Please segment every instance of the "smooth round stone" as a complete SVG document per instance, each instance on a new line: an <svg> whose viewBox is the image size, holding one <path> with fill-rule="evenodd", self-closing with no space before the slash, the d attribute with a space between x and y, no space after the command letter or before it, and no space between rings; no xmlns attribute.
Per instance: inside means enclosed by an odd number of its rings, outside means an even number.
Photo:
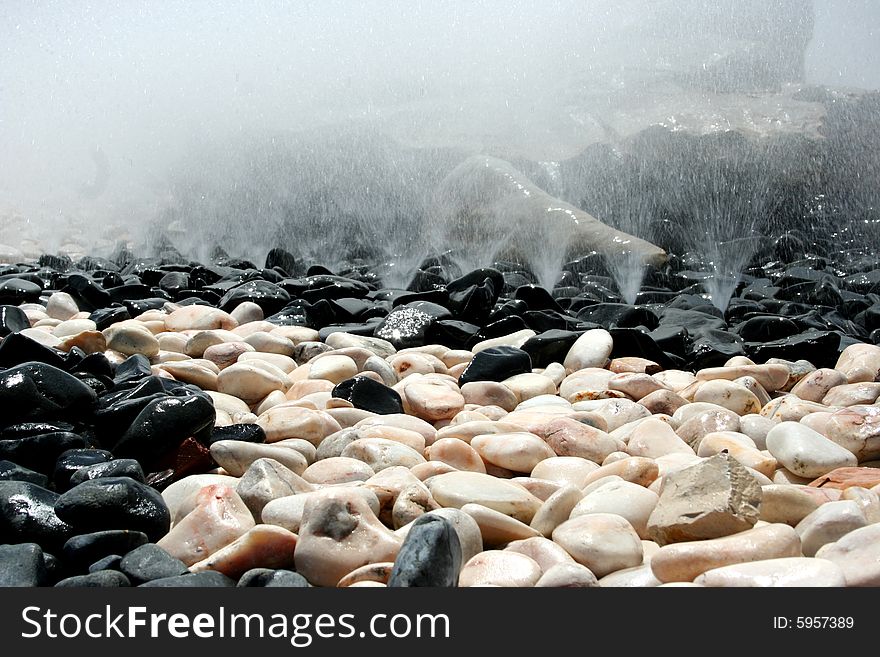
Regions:
<svg viewBox="0 0 880 657"><path fill-rule="evenodd" d="M701 457L710 457L725 451L743 465L757 471L767 477L772 477L777 467L777 460L767 453L757 450L753 441L744 434L736 432L714 432L706 435L700 443L697 454Z"/></svg>
<svg viewBox="0 0 880 657"><path fill-rule="evenodd" d="M542 479L558 483L563 486L569 485L581 488L585 485L588 479L599 467L596 463L579 457L569 456L562 457L552 456L534 465L536 466L530 471L533 478Z"/></svg>
<svg viewBox="0 0 880 657"><path fill-rule="evenodd" d="M529 538L513 541L503 549L524 554L535 560L544 572L553 566L562 563L575 564L574 559L558 544L547 538L539 536L534 536Z"/></svg>
<svg viewBox="0 0 880 657"><path fill-rule="evenodd" d="M276 460L269 458L260 458L252 463L236 485L236 491L244 502L255 519L260 519L263 509L268 502L278 498L314 490L314 486Z"/></svg>
<svg viewBox="0 0 880 657"><path fill-rule="evenodd" d="M333 457L312 463L301 475L308 483L328 485L361 481L365 481L375 474L372 468L362 461L351 458L341 457Z"/></svg>
<svg viewBox="0 0 880 657"><path fill-rule="evenodd" d="M836 411L828 416L823 435L837 444L852 452L860 462L880 458L880 406L855 405L850 407Z"/></svg>
<svg viewBox="0 0 880 657"><path fill-rule="evenodd" d="M232 487L222 484L212 484L199 490L192 499L193 508L162 537L157 543L160 547L189 566L203 559L236 539L254 526L254 518L241 498Z"/></svg>
<svg viewBox="0 0 880 657"><path fill-rule="evenodd" d="M598 366L579 369L566 376L558 386L558 395L569 402L580 401L587 398L584 393L608 390L608 384L615 374Z"/></svg>
<svg viewBox="0 0 880 657"><path fill-rule="evenodd" d="M309 378L316 379L322 379L330 381L335 384L339 383L354 376L358 373L358 368L354 360L347 356L335 355L331 353L320 357L312 362L309 373Z"/></svg>
<svg viewBox="0 0 880 657"><path fill-rule="evenodd" d="M802 556L799 536L791 526L780 524L770 524L721 538L675 543L662 546L651 558L650 566L655 577L662 582L691 581L704 572L728 565L777 558Z"/></svg>
<svg viewBox="0 0 880 657"><path fill-rule="evenodd" d="M485 350L492 348L508 346L518 348L522 348L525 343L531 338L537 336L536 332L530 329L524 329L509 334L481 341L474 344L471 350L475 355Z"/></svg>
<svg viewBox="0 0 880 657"><path fill-rule="evenodd" d="M604 419L606 423L605 431L611 432L632 421L650 416L648 410L639 404L628 399L603 399L605 400L585 401L578 402L572 405L573 409L579 411L590 411Z"/></svg>
<svg viewBox="0 0 880 657"><path fill-rule="evenodd" d="M676 430L677 435L695 450L699 449L699 443L706 434L723 431L739 431L740 427L739 415L727 409L719 410L709 410L698 414L691 417L678 426Z"/></svg>
<svg viewBox="0 0 880 657"><path fill-rule="evenodd" d="M768 432L766 440L768 450L785 468L799 476L810 478L819 477L837 468L858 466L858 461L851 452L798 422L786 421L779 424Z"/></svg>
<svg viewBox="0 0 880 657"><path fill-rule="evenodd" d="M388 363L394 372L397 379L402 380L407 377L416 374L430 374L436 372L435 364L428 354L412 353L399 354L390 359Z"/></svg>
<svg viewBox="0 0 880 657"><path fill-rule="evenodd" d="M740 432L750 437L758 450L766 450L766 434L777 424L773 421L758 414L750 414L743 416L740 420Z"/></svg>
<svg viewBox="0 0 880 657"><path fill-rule="evenodd" d="M255 351L252 346L244 342L238 341L226 342L209 346L204 351L201 356L205 359L217 365L220 369L224 369L236 363L242 354Z"/></svg>
<svg viewBox="0 0 880 657"><path fill-rule="evenodd" d="M88 331L96 331L96 325L94 321L87 319L69 319L58 324L53 328L53 333L56 337L61 338L72 336Z"/></svg>
<svg viewBox="0 0 880 657"><path fill-rule="evenodd" d="M60 345L62 341L51 333L46 329L33 327L35 328L25 328L18 332L22 336L26 337L31 340L41 345L52 348L56 348Z"/></svg>
<svg viewBox="0 0 880 657"><path fill-rule="evenodd" d="M809 494L803 487L784 484L772 484L762 486L762 499L759 520L771 523L783 523L794 527L819 507L823 502L814 495Z"/></svg>
<svg viewBox="0 0 880 657"><path fill-rule="evenodd" d="M139 323L133 320L116 323L102 332L106 341L107 348L126 355L142 354L150 358L155 357L159 352L159 342L153 334Z"/></svg>
<svg viewBox="0 0 880 657"><path fill-rule="evenodd" d="M425 445L431 445L437 436L437 430L430 424L424 420L405 414L389 414L369 417L361 420L354 426L361 428L375 426L393 426L421 433L425 440Z"/></svg>
<svg viewBox="0 0 880 657"><path fill-rule="evenodd" d="M535 585L536 588L590 588L600 586L596 576L586 567L577 563L558 563L546 570Z"/></svg>
<svg viewBox="0 0 880 657"><path fill-rule="evenodd" d="M532 373L522 373L506 379L502 383L510 389L514 394L519 403L544 395L555 395L556 391L556 385L552 380L542 374Z"/></svg>
<svg viewBox="0 0 880 657"><path fill-rule="evenodd" d="M347 486L343 486L298 493L293 495L277 498L266 503L261 513L261 519L263 523L282 527L294 533L299 532L303 519L304 508L307 502L314 497L320 496L344 488L361 496L374 514L378 514L380 510L380 503L375 493L367 488L359 486Z"/></svg>
<svg viewBox="0 0 880 657"><path fill-rule="evenodd" d="M661 389L650 393L639 399L638 403L643 406L652 414L664 414L672 416L676 411L689 403L685 399L670 390L665 389Z"/></svg>
<svg viewBox="0 0 880 657"><path fill-rule="evenodd" d="M537 434L547 443L557 456L580 457L600 464L610 453L623 450L625 446L622 442L610 436L606 432L569 417L557 417L550 420L538 429Z"/></svg>
<svg viewBox="0 0 880 657"><path fill-rule="evenodd" d="M605 366L613 348L613 340L611 334L604 329L593 329L585 332L578 338L569 350L563 362L564 366L569 370L574 371L590 367L600 368Z"/></svg>
<svg viewBox="0 0 880 657"><path fill-rule="evenodd" d="M295 561L296 571L303 575L312 584L318 586L334 586L347 574L357 568L370 563L395 560L401 545L400 539L381 524L358 492L343 488L337 488L307 500L303 512L303 519L295 551Z"/></svg>
<svg viewBox="0 0 880 657"><path fill-rule="evenodd" d="M876 381L880 372L880 347L868 344L853 344L846 347L839 357L834 369L842 373L850 383L865 381Z"/></svg>
<svg viewBox="0 0 880 657"><path fill-rule="evenodd" d="M644 373L628 373L619 373L610 378L608 382L608 388L612 390L617 390L624 393L633 400L640 400L649 394L663 390L667 390L664 386L651 376Z"/></svg>
<svg viewBox="0 0 880 657"><path fill-rule="evenodd" d="M63 546L61 555L65 563L77 571L81 571L85 569L91 564L112 554L127 554L132 550L148 542L147 536L142 532L123 530L110 530L78 535L70 538Z"/></svg>
<svg viewBox="0 0 880 657"><path fill-rule="evenodd" d="M434 442L427 450L427 460L446 463L458 470L486 473L485 465L480 455L471 445L457 438L444 438Z"/></svg>
<svg viewBox="0 0 880 657"><path fill-rule="evenodd" d="M426 443L423 435L417 431L389 425L374 425L370 426L361 426L358 431L360 438L373 438L389 440L400 443L422 454L426 448Z"/></svg>
<svg viewBox="0 0 880 657"><path fill-rule="evenodd" d="M209 306L197 305L192 305L176 309L167 315L164 320L167 330L172 331L220 329L229 330L234 329L238 324L228 313Z"/></svg>
<svg viewBox="0 0 880 657"><path fill-rule="evenodd" d="M181 575L188 572L187 565L155 544L147 543L136 548L126 554L122 559L119 566L122 573L126 575L132 584L136 585L156 579Z"/></svg>
<svg viewBox="0 0 880 657"><path fill-rule="evenodd" d="M84 575L74 576L63 579L56 583L54 587L65 588L71 587L82 588L112 588L127 587L131 586L131 582L123 573L112 570L101 570Z"/></svg>
<svg viewBox="0 0 880 657"><path fill-rule="evenodd" d="M643 550L639 537L629 522L620 516L611 514L597 513L572 518L560 525L553 531L552 539L561 546L579 563L590 569L598 577L603 577L613 572L641 564L643 559Z"/></svg>
<svg viewBox="0 0 880 657"><path fill-rule="evenodd" d="M865 516L868 524L872 524L880 521L880 496L877 492L863 487L855 486L851 486L844 490L841 495L841 499L855 501Z"/></svg>
<svg viewBox="0 0 880 657"><path fill-rule="evenodd" d="M249 350L241 352L236 361L240 363L253 362L269 363L283 372L289 374L293 372L297 369L296 361L291 357L281 354Z"/></svg>
<svg viewBox="0 0 880 657"><path fill-rule="evenodd" d="M459 587L469 587L483 585L489 585L505 587L533 587L540 578L542 573L539 565L532 559L520 553L497 550L488 550L473 557L462 568L459 579Z"/></svg>
<svg viewBox="0 0 880 657"><path fill-rule="evenodd" d="M295 345L291 340L281 335L260 331L256 331L249 334L243 338L245 342L253 347L258 352L283 355L289 357L293 356L295 352Z"/></svg>
<svg viewBox="0 0 880 657"><path fill-rule="evenodd" d="M213 443L210 447L211 457L233 477L241 477L256 460L263 458L267 458L275 460L296 474L301 476L309 465L305 456L299 451L292 447L286 447L277 443L272 445L230 440L222 440Z"/></svg>
<svg viewBox="0 0 880 657"><path fill-rule="evenodd" d="M436 439L451 438L461 440L469 444L474 437L478 435L520 432L524 429L521 426L504 421L495 422L489 421L471 421L460 424L444 426L436 432Z"/></svg>
<svg viewBox="0 0 880 657"><path fill-rule="evenodd" d="M586 494L572 510L570 514L571 518L589 514L602 513L618 515L627 520L641 539L649 538L647 527L648 519L657 504L659 497L656 493L636 484L625 481L608 483Z"/></svg>
<svg viewBox="0 0 880 657"><path fill-rule="evenodd" d="M699 371L696 376L698 380L708 381L713 380L726 380L731 381L746 376L753 377L766 391L771 392L782 389L788 381L790 374L788 367L780 364L768 364L762 365L746 364L732 366L705 368Z"/></svg>
<svg viewBox="0 0 880 657"><path fill-rule="evenodd" d="M793 395L789 394L782 397L778 398L772 400L762 408L760 414L776 422L792 421L796 422L799 421L809 414L819 412L825 412L829 410L824 404L805 401L798 398Z"/></svg>
<svg viewBox="0 0 880 657"><path fill-rule="evenodd" d="M420 482L409 486L401 491L394 501L391 513L392 525L396 530L409 524L429 511L441 508L432 497L425 486Z"/></svg>
<svg viewBox="0 0 880 657"><path fill-rule="evenodd" d="M567 485L554 492L546 499L533 518L530 524L531 527L546 537L550 537L557 526L568 520L573 510L583 497L583 493L579 487Z"/></svg>
<svg viewBox="0 0 880 657"><path fill-rule="evenodd" d="M203 560L192 565L190 569L194 573L206 571L220 572L233 579L238 579L246 572L255 568L285 569L293 567L297 536L285 529L276 526L261 524L253 527L230 543L216 551Z"/></svg>
<svg viewBox="0 0 880 657"><path fill-rule="evenodd" d="M480 435L474 437L469 444L485 462L517 472L530 473L536 465L546 459L555 457L553 450L542 440L534 434L523 432L516 433Z"/></svg>
<svg viewBox="0 0 880 657"><path fill-rule="evenodd" d="M831 389L822 400L822 404L831 407L847 407L857 405L866 405L873 404L880 396L880 382L863 382L857 383L841 385Z"/></svg>
<svg viewBox="0 0 880 657"><path fill-rule="evenodd" d="M814 556L819 549L826 544L836 541L850 532L867 525L867 520L857 502L846 500L828 502L822 505L803 519L795 528L801 540L803 554L808 557Z"/></svg>
<svg viewBox="0 0 880 657"><path fill-rule="evenodd" d="M472 503L478 504L500 512L524 523L529 523L541 505L541 501L520 486L485 474L470 472L452 472L432 477L426 484L435 500L444 507L462 508L465 504Z"/></svg>
<svg viewBox="0 0 880 657"><path fill-rule="evenodd" d="M438 516L449 522L456 533L460 544L462 556L461 566L474 556L483 551L482 535L479 527L473 517L457 508L440 508L435 510L428 511L424 516ZM409 526L405 526L400 531L408 531Z"/></svg>
<svg viewBox="0 0 880 657"><path fill-rule="evenodd" d="M642 486L649 486L659 477L659 468L655 460L643 457L630 457L615 461L606 465L603 465L588 476L586 481L585 486L605 477L613 475Z"/></svg>
<svg viewBox="0 0 880 657"><path fill-rule="evenodd" d="M226 475L212 474L199 474L185 477L172 483L163 490L161 494L169 510L172 522L172 526L178 522L194 508L196 496L201 489L209 485L222 484L235 488L239 482L238 478Z"/></svg>
<svg viewBox="0 0 880 657"><path fill-rule="evenodd" d="M603 587L626 588L643 588L658 587L662 583L654 576L649 563L638 566L624 569L605 576L599 579L599 585Z"/></svg>
<svg viewBox="0 0 880 657"><path fill-rule="evenodd" d="M571 404L564 399L553 394L540 394L519 403L516 408L518 410L525 410L530 408L543 407L550 405L560 406L565 409L571 409Z"/></svg>
<svg viewBox="0 0 880 657"><path fill-rule="evenodd" d="M78 305L71 295L65 292L53 292L49 297L47 302L45 311L48 316L52 318L64 321L70 319L79 312Z"/></svg>
<svg viewBox="0 0 880 657"><path fill-rule="evenodd" d="M192 357L202 357L204 353L209 347L219 345L226 343L234 343L239 340L239 336L229 331L214 330L198 331L190 337L187 341L183 352Z"/></svg>
<svg viewBox="0 0 880 657"><path fill-rule="evenodd" d="M416 416L430 422L435 422L452 418L463 409L465 403L462 394L444 385L418 382L406 386L404 390L404 396L408 405Z"/></svg>
<svg viewBox="0 0 880 657"><path fill-rule="evenodd" d="M631 455L652 458L656 458L673 453L693 454L694 450L676 434L673 428L666 422L652 418L646 418L638 423L632 432L626 445L625 451Z"/></svg>
<svg viewBox="0 0 880 657"><path fill-rule="evenodd" d="M462 566L462 549L457 533L450 522L439 516L424 515L413 522L396 558L393 569L387 583L389 587L453 587L457 586Z"/></svg>
<svg viewBox="0 0 880 657"><path fill-rule="evenodd" d="M545 501L554 493L564 486L558 482L530 477L521 477L511 477L510 481L521 486L540 500Z"/></svg>
<svg viewBox="0 0 880 657"><path fill-rule="evenodd" d="M188 361L169 362L162 364L161 369L169 373L177 380L195 385L204 390L216 390L217 386L217 373L212 367L217 368L210 361L200 360L186 360Z"/></svg>
<svg viewBox="0 0 880 657"><path fill-rule="evenodd" d="M509 412L516 408L518 401L516 396L511 389L501 383L490 381L473 381L461 385L461 392L466 404L474 404L484 406L497 406Z"/></svg>
<svg viewBox="0 0 880 657"><path fill-rule="evenodd" d="M489 546L503 545L515 541L541 535L529 526L509 516L484 506L477 504L470 503L462 506L461 510L474 518L479 527L484 545Z"/></svg>
<svg viewBox="0 0 880 657"><path fill-rule="evenodd" d="M795 385L791 390L791 394L796 396L804 400L814 402L821 402L832 388L848 383L846 376L837 370L828 368L821 368L808 374Z"/></svg>
<svg viewBox="0 0 880 657"><path fill-rule="evenodd" d="M240 326L251 322L263 321L264 315L262 308L257 304L251 301L243 301L230 311L230 315Z"/></svg>
<svg viewBox="0 0 880 657"><path fill-rule="evenodd" d="M293 406L279 405L271 408L258 417L257 423L265 430L267 443L272 443L291 438L298 438L306 440L317 447L325 437L341 430L339 423L325 412Z"/></svg>
<svg viewBox="0 0 880 657"><path fill-rule="evenodd" d="M783 558L771 559L731 565L710 570L697 577L693 582L702 586L717 587L841 587L846 586L845 576L840 567L828 560L802 557Z"/></svg>
<svg viewBox="0 0 880 657"><path fill-rule="evenodd" d="M217 389L221 392L240 398L249 405L256 404L270 393L277 390L285 390L290 386L283 372L274 373L263 367L259 367L254 362L246 361L234 364L222 370L217 377Z"/></svg>
<svg viewBox="0 0 880 657"><path fill-rule="evenodd" d="M379 438L366 438L356 440L346 446L342 451L341 456L359 460L370 466L375 473L384 469L395 466L402 466L410 468L420 463L424 463L425 459L420 453L408 446L395 441Z"/></svg>
<svg viewBox="0 0 880 657"><path fill-rule="evenodd" d="M842 570L846 579L846 586L875 587L880 585L880 524L875 523L853 531L847 534L835 542L826 545L819 549L815 556L819 559L827 559L838 565Z"/></svg>

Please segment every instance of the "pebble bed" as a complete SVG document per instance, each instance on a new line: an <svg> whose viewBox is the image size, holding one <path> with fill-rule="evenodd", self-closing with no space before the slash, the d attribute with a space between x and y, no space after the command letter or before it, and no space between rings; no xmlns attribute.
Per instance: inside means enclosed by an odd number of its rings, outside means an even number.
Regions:
<svg viewBox="0 0 880 657"><path fill-rule="evenodd" d="M880 306L871 272L834 277L814 261L786 264L743 287L724 314L693 291L654 286L634 305L622 304L602 277L565 272L576 284L546 292L511 265L450 276L441 261L423 268L408 290L384 290L363 270L337 276L319 266L299 272L292 255L274 249L263 267L227 257L209 265L165 260L42 257L36 262L0 266L0 586L271 586L374 587L397 586L614 587L691 586L878 586L880 580L880 347L875 345Z"/></svg>

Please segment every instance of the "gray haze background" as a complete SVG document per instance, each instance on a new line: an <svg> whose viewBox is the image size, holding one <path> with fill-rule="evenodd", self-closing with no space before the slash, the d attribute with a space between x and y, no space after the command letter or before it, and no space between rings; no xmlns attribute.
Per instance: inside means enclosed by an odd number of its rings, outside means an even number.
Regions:
<svg viewBox="0 0 880 657"><path fill-rule="evenodd" d="M474 134L474 122L491 132L498 114L516 108L526 116L551 115L568 80L653 56L649 47L630 38L650 3L645 0L521 2L462 1L436 2L277 1L49 2L1 1L0 6L0 221L8 208L25 215L39 238L51 246L74 220L92 222L92 229L116 220L144 224L168 203L168 168L187 154L204 149L222 160L224 144L245 142L250 134L386 118L400 108L417 107L431 99L444 135L455 135L460 120L463 133ZM811 83L868 88L880 88L880 3L875 0L815 0L815 33L806 56L806 77ZM100 173L92 152L98 150L111 172L105 191L95 200L84 193ZM670 27L687 30L690 26L653 25L658 35Z"/></svg>

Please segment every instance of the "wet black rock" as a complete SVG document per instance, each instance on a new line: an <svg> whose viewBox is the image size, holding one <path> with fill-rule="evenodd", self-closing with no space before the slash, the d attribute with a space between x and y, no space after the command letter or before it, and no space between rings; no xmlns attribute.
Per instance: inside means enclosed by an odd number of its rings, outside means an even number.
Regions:
<svg viewBox="0 0 880 657"><path fill-rule="evenodd" d="M98 463L80 468L71 474L69 481L69 486L72 487L89 480L106 477L128 477L142 483L145 483L145 475L139 461L132 459L115 459L106 462Z"/></svg>
<svg viewBox="0 0 880 657"><path fill-rule="evenodd" d="M331 392L332 397L344 399L352 403L354 407L379 414L396 414L405 413L401 397L395 390L371 378L361 376L357 376L341 382L334 387Z"/></svg>
<svg viewBox="0 0 880 657"><path fill-rule="evenodd" d="M83 571L92 564L109 555L124 555L137 548L148 543L148 536L141 531L121 530L106 530L84 534L75 535L69 538L63 546L60 556L67 567L75 572Z"/></svg>
<svg viewBox="0 0 880 657"><path fill-rule="evenodd" d="M32 435L16 438L12 437L0 439L0 459L8 460L27 468L46 474L52 474L57 459L61 454L71 449L80 449L88 446L85 438L78 434L63 431Z"/></svg>
<svg viewBox="0 0 880 657"><path fill-rule="evenodd" d="M39 545L29 542L23 542L15 545L5 544L0 544L0 587L34 587L46 585L48 573L45 565L43 551Z"/></svg>
<svg viewBox="0 0 880 657"><path fill-rule="evenodd" d="M681 367L681 363L674 361L671 355L665 351L654 338L655 333L650 334L636 328L613 328L609 331L612 336L613 342L613 348L610 357L615 358L629 356L641 357L655 362L665 369ZM675 350L680 353L684 352L684 340L676 346L681 348Z"/></svg>
<svg viewBox="0 0 880 657"><path fill-rule="evenodd" d="M50 365L61 369L65 369L65 361L61 352L43 345L20 333L12 333L4 338L0 344L0 367L8 367L35 362Z"/></svg>
<svg viewBox="0 0 880 657"><path fill-rule="evenodd" d="M0 481L0 544L5 543L36 542L50 552L62 546L69 536L73 534L73 528L57 516L54 507L59 497L56 493L31 483L15 481Z"/></svg>
<svg viewBox="0 0 880 657"><path fill-rule="evenodd" d="M550 310L558 312L563 312L562 308L546 289L540 286L532 284L522 285L516 289L513 295L514 299L523 301L527 304L529 309L534 311L541 310Z"/></svg>
<svg viewBox="0 0 880 657"><path fill-rule="evenodd" d="M190 288L190 279L188 273L182 272L169 272L162 277L158 282L158 287L169 294L174 298L179 298L179 293Z"/></svg>
<svg viewBox="0 0 880 657"><path fill-rule="evenodd" d="M88 570L89 573L107 570L119 570L119 565L123 557L117 554L110 554L89 565Z"/></svg>
<svg viewBox="0 0 880 657"><path fill-rule="evenodd" d="M424 345L430 327L438 318L435 314L431 314L422 308L433 307L447 312L439 319L446 319L451 318L451 314L446 309L427 302L416 302L416 303L400 306L391 311L376 327L374 336L389 341L397 350Z"/></svg>
<svg viewBox="0 0 880 657"><path fill-rule="evenodd" d="M302 269L295 256L291 253L281 248L273 248L267 254L264 265L268 269L277 268L284 272L288 276L296 276L302 273Z"/></svg>
<svg viewBox="0 0 880 657"><path fill-rule="evenodd" d="M460 541L454 527L444 518L427 514L414 521L396 557L388 583L388 588L401 587L456 587L461 567L462 554Z"/></svg>
<svg viewBox="0 0 880 657"><path fill-rule="evenodd" d="M510 346L499 346L485 349L475 354L473 358L459 377L459 385L464 385L469 382L478 381L494 381L499 382L517 374L532 372L532 362L528 353L521 349Z"/></svg>
<svg viewBox="0 0 880 657"><path fill-rule="evenodd" d="M522 346L522 350L530 356L532 366L543 368L553 362L562 363L566 355L579 336L575 331L552 329L538 334L528 339Z"/></svg>
<svg viewBox="0 0 880 657"><path fill-rule="evenodd" d="M16 333L26 328L30 328L30 324L27 316L21 309L16 306L10 305L0 305L0 339L12 333Z"/></svg>
<svg viewBox="0 0 880 657"><path fill-rule="evenodd" d="M586 307L577 312L577 316L580 320L594 323L607 329L617 327L627 328L641 326L645 327L650 331L658 326L659 320L656 314L651 310L643 306L631 306L626 304L608 303L601 303Z"/></svg>
<svg viewBox="0 0 880 657"><path fill-rule="evenodd" d="M154 580L182 575L188 573L187 565L153 543L146 543L134 549L126 554L120 563L120 570L136 585Z"/></svg>
<svg viewBox="0 0 880 657"><path fill-rule="evenodd" d="M220 300L218 307L225 311L230 312L243 302L253 302L260 306L266 316L271 315L279 311L287 305L292 298L287 291L275 284L264 280L252 280L244 283L228 291Z"/></svg>
<svg viewBox="0 0 880 657"><path fill-rule="evenodd" d="M32 483L44 488L48 488L48 476L23 467L16 463L5 460L0 460L0 481L20 481Z"/></svg>
<svg viewBox="0 0 880 657"><path fill-rule="evenodd" d="M485 268L472 271L465 275L450 282L446 287L449 294L449 308L458 319L475 323L481 323L488 317L504 286L503 274L497 270L489 268Z"/></svg>
<svg viewBox="0 0 880 657"><path fill-rule="evenodd" d="M61 289L72 296L81 310L92 311L110 306L114 301L110 294L99 284L89 277L82 274L75 273L68 275L66 285Z"/></svg>
<svg viewBox="0 0 880 657"><path fill-rule="evenodd" d="M764 315L746 319L735 327L734 331L746 342L759 342L780 340L797 334L800 330L797 324L788 318Z"/></svg>
<svg viewBox="0 0 880 657"><path fill-rule="evenodd" d="M131 319L128 309L123 306L116 306L114 307L101 308L91 312L89 318L96 323L96 329L102 331L115 323Z"/></svg>
<svg viewBox="0 0 880 657"><path fill-rule="evenodd" d="M264 568L255 568L245 572L238 580L237 587L263 587L306 588L310 586L307 580L297 572L288 570L280 569L276 570Z"/></svg>
<svg viewBox="0 0 880 657"><path fill-rule="evenodd" d="M266 433L260 425L248 423L243 423L224 426L217 426L212 428L210 436L207 441L209 445L222 440L235 440L253 443L264 443L266 439Z"/></svg>
<svg viewBox="0 0 880 657"><path fill-rule="evenodd" d="M52 478L55 491L60 493L68 489L70 485L71 476L81 468L110 461L113 457L111 453L105 450L90 448L79 448L65 451L59 455L54 468Z"/></svg>
<svg viewBox="0 0 880 657"><path fill-rule="evenodd" d="M115 570L100 570L83 575L78 575L66 578L54 584L56 588L114 588L127 587L131 586L130 580L122 573Z"/></svg>
<svg viewBox="0 0 880 657"><path fill-rule="evenodd" d="M207 396L193 394L181 397L165 397L151 401L137 416L116 445L112 447L115 455L124 458L134 458L144 463L153 461L181 444L188 437L192 436L208 441L216 416L213 404Z"/></svg>
<svg viewBox="0 0 880 657"><path fill-rule="evenodd" d="M96 400L96 394L92 389L74 377L58 368L41 363L25 363L0 372L0 423L4 426L24 421L81 418L91 414Z"/></svg>
<svg viewBox="0 0 880 657"><path fill-rule="evenodd" d="M126 529L144 532L153 541L159 540L170 529L170 515L164 500L154 489L127 477L109 477L96 479L81 483L60 496L55 504L55 511L60 518L81 533L112 529Z"/></svg>
<svg viewBox="0 0 880 657"><path fill-rule="evenodd" d="M471 347L479 342L505 336L515 332L525 330L529 328L524 319L518 315L508 315L486 324L474 335L471 341Z"/></svg>
<svg viewBox="0 0 880 657"><path fill-rule="evenodd" d="M114 375L114 381L117 385L126 383L132 381L139 380L152 374L149 361L143 354L136 354L129 357L117 366Z"/></svg>
<svg viewBox="0 0 880 657"><path fill-rule="evenodd" d="M689 368L696 370L712 367L721 367L732 357L745 355L742 340L734 334L722 330L705 328L699 331L700 337L693 342L690 351L687 355Z"/></svg>
<svg viewBox="0 0 880 657"><path fill-rule="evenodd" d="M17 277L11 277L4 280L0 280L0 304L19 305L23 303L33 303L38 302L42 291L41 286L33 282Z"/></svg>
<svg viewBox="0 0 880 657"><path fill-rule="evenodd" d="M750 343L746 344L747 353L755 362L762 363L771 358L779 358L789 360L808 359L816 368L833 368L839 356L838 349L841 339L839 334L832 331L810 330L803 333L780 340L762 343Z"/></svg>
<svg viewBox="0 0 880 657"><path fill-rule="evenodd" d="M236 582L228 577L217 571L202 571L204 572L186 574L177 576L152 580L138 586L143 587L160 587L164 588L169 587L175 588L180 587L235 587Z"/></svg>

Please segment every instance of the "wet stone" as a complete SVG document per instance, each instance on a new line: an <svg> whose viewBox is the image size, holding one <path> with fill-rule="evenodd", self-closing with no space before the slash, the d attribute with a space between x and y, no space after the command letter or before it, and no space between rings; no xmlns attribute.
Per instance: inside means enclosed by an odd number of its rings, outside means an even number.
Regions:
<svg viewBox="0 0 880 657"><path fill-rule="evenodd" d="M23 542L14 545L6 544L0 544L0 587L35 587L44 585L49 577L45 566L43 552L40 546L35 543Z"/></svg>
<svg viewBox="0 0 880 657"><path fill-rule="evenodd" d="M62 549L61 556L64 562L68 567L77 571L85 570L89 565L111 555L124 555L148 542L148 538L144 532L124 530L108 530L73 536L67 540Z"/></svg>
<svg viewBox="0 0 880 657"><path fill-rule="evenodd" d="M54 585L58 588L112 588L127 587L131 586L131 582L128 577L124 574L115 570L99 570L87 574L69 577L61 580Z"/></svg>
<svg viewBox="0 0 880 657"><path fill-rule="evenodd" d="M48 488L48 478L47 476L24 467L10 461L0 460L0 481L18 481L31 483L44 488Z"/></svg>
<svg viewBox="0 0 880 657"><path fill-rule="evenodd" d="M12 333L16 333L25 329L30 328L30 323L27 316L21 309L16 306L8 305L0 305L0 339Z"/></svg>
<svg viewBox="0 0 880 657"><path fill-rule="evenodd" d="M32 362L12 367L0 373L0 424L6 425L33 420L43 420L81 418L89 414L96 402L96 394L92 389L71 375L55 367L41 363Z"/></svg>
<svg viewBox="0 0 880 657"><path fill-rule="evenodd" d="M354 407L382 415L403 413L404 409L400 395L394 390L385 385L365 376L357 376L346 380L335 385L331 392L333 397L350 401Z"/></svg>
<svg viewBox="0 0 880 657"><path fill-rule="evenodd" d="M208 441L208 445L221 441L231 440L252 443L265 443L266 437L265 431L260 425L253 423L243 423L219 427L217 426L213 427Z"/></svg>
<svg viewBox="0 0 880 657"><path fill-rule="evenodd" d="M424 515L414 521L399 551L388 583L388 587L453 587L457 585L461 564L462 549L457 535L450 522L441 517Z"/></svg>
<svg viewBox="0 0 880 657"><path fill-rule="evenodd" d="M186 587L200 588L233 587L236 585L235 581L221 573L213 571L206 571L198 573L191 573L182 575L151 580L138 586L145 587L173 588Z"/></svg>
<svg viewBox="0 0 880 657"><path fill-rule="evenodd" d="M153 543L146 543L132 550L125 555L120 564L120 570L136 585L158 579L182 575L188 572L187 566L181 561L173 557L164 550Z"/></svg>
<svg viewBox="0 0 880 657"><path fill-rule="evenodd" d="M245 572L238 580L237 587L261 587L306 588L310 586L307 580L297 572L283 569L254 568Z"/></svg>
<svg viewBox="0 0 880 657"><path fill-rule="evenodd" d="M532 368L531 358L524 350L510 346L499 346L488 348L476 353L471 361L459 378L459 385L463 386L470 382L483 381L491 381L500 382L517 374L530 373Z"/></svg>
<svg viewBox="0 0 880 657"><path fill-rule="evenodd" d="M0 481L0 544L9 543L34 542L53 552L61 547L74 532L72 527L57 516L54 507L59 498L58 494L31 483L14 481Z"/></svg>
<svg viewBox="0 0 880 657"><path fill-rule="evenodd" d="M87 449L74 449L63 452L57 459L53 473L53 482L56 492L63 492L69 488L72 475L81 468L108 462L113 458L112 454L105 450L85 448Z"/></svg>

